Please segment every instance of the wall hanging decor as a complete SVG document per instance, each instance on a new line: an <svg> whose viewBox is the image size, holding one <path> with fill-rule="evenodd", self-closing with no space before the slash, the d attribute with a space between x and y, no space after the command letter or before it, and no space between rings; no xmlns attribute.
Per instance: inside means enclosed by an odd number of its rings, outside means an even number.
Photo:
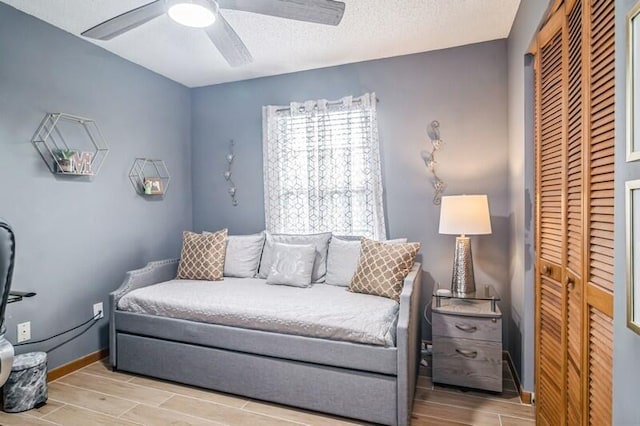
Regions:
<svg viewBox="0 0 640 426"><path fill-rule="evenodd" d="M161 196L165 195L169 187L171 177L167 167L164 161L159 159L136 158L129 172L129 178L134 188L138 194L147 197Z"/></svg>
<svg viewBox="0 0 640 426"><path fill-rule="evenodd" d="M432 183L434 190L433 203L436 205L440 205L442 196L446 188L445 182L441 179L439 177L436 172L436 168L437 162L435 156L436 152L441 149L443 142L440 137L439 122L435 120L430 123L427 131L432 147L431 151L424 150L420 153L425 164L433 176Z"/></svg>
<svg viewBox="0 0 640 426"><path fill-rule="evenodd" d="M45 116L31 141L52 173L58 175L85 176L93 176L98 173L109 151L108 147L99 128L94 120L63 113L49 113Z"/></svg>
<svg viewBox="0 0 640 426"><path fill-rule="evenodd" d="M232 179L232 167L235 155L234 154L234 141L230 139L229 146L229 152L226 156L227 168L223 175L229 186L228 190L233 206L237 206L238 202L236 198L236 187L234 182Z"/></svg>

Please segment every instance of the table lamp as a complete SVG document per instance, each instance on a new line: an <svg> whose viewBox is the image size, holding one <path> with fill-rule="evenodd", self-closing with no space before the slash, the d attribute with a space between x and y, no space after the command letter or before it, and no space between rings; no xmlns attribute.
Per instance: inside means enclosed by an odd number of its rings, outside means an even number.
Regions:
<svg viewBox="0 0 640 426"><path fill-rule="evenodd" d="M439 229L439 234L452 234L459 235L456 239L451 290L455 294L475 293L475 283L472 254L470 240L466 235L492 234L487 195L460 195L458 196L442 196Z"/></svg>

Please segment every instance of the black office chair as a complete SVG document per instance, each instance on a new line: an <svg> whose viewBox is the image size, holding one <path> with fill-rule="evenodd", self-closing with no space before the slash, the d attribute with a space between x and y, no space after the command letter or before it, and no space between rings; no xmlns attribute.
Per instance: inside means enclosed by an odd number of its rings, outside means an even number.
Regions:
<svg viewBox="0 0 640 426"><path fill-rule="evenodd" d="M14 352L13 345L5 339L6 326L5 325L5 313L11 287L12 277L15 258L15 237L10 225L0 218L0 386L4 385L8 378L13 364Z"/></svg>

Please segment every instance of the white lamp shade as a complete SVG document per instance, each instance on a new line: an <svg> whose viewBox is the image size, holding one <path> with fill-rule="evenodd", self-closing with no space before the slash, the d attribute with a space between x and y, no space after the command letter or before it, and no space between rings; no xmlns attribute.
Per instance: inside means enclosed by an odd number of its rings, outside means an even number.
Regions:
<svg viewBox="0 0 640 426"><path fill-rule="evenodd" d="M442 197L439 229L440 234L472 235L485 234L490 234L492 233L488 203L488 199L486 195L462 195L458 196L446 196Z"/></svg>

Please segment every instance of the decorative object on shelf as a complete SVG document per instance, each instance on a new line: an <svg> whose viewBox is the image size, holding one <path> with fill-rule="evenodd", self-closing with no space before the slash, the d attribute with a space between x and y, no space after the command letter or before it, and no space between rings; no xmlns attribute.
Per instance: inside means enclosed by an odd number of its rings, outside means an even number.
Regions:
<svg viewBox="0 0 640 426"><path fill-rule="evenodd" d="M53 151L56 159L56 163L58 170L64 173L71 173L74 171L73 158L76 152L68 149L57 149Z"/></svg>
<svg viewBox="0 0 640 426"><path fill-rule="evenodd" d="M435 156L436 152L441 149L444 142L440 139L439 122L435 120L430 123L430 124L427 130L428 135L431 141L432 147L430 152L425 150L421 152L422 159L429 170L433 175L433 186L434 190L433 203L440 206L442 195L446 188L445 182L440 179L436 172L436 168L437 162Z"/></svg>
<svg viewBox="0 0 640 426"><path fill-rule="evenodd" d="M626 246L627 286L627 327L640 335L640 246L636 243L640 238L640 180L626 181Z"/></svg>
<svg viewBox="0 0 640 426"><path fill-rule="evenodd" d="M450 234L459 235L456 239L451 290L453 294L463 294L475 292L475 283L472 254L470 240L466 235L492 234L487 195L461 195L459 196L446 196L442 197L439 231L440 234Z"/></svg>
<svg viewBox="0 0 640 426"><path fill-rule="evenodd" d="M232 179L232 165L235 157L234 154L234 141L230 139L229 148L229 152L226 157L227 165L227 169L223 174L225 179L229 184L228 192L230 196L234 207L238 205L238 202L236 198L236 189L234 181Z"/></svg>
<svg viewBox="0 0 640 426"><path fill-rule="evenodd" d="M166 194L170 183L171 177L164 161L159 159L136 158L129 172L129 178L134 188L138 194L145 196L161 196Z"/></svg>
<svg viewBox="0 0 640 426"><path fill-rule="evenodd" d="M627 15L627 35L628 39L627 64L627 147L626 159L628 162L633 161L640 160L640 128L636 128L640 120L640 65L638 62L640 59L640 2L639 0Z"/></svg>
<svg viewBox="0 0 640 426"><path fill-rule="evenodd" d="M45 116L31 141L52 173L60 175L85 176L93 176L98 173L109 151L108 147L96 122L92 119L75 116L63 113L49 113Z"/></svg>
<svg viewBox="0 0 640 426"><path fill-rule="evenodd" d="M161 178L145 178L144 181L145 194L156 195L160 195L164 193L162 182Z"/></svg>

